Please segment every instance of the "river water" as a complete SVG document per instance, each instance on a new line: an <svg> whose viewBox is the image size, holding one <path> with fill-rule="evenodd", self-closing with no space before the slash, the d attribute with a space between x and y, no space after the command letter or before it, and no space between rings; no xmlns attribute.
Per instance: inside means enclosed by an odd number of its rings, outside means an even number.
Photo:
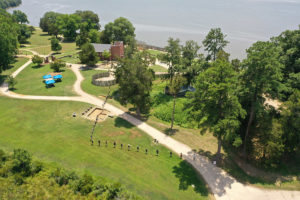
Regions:
<svg viewBox="0 0 300 200"><path fill-rule="evenodd" d="M136 28L137 39L161 47L165 46L168 38L171 37L179 38L183 41L190 40L195 40L200 43L211 28L220 27L225 34L230 42L226 50L230 53L232 58L238 57L242 59L245 55L245 49L249 47L252 43L258 40L267 40L271 37L279 34L286 29L297 29L300 22L300 0L23 0L23 4L16 9L21 10L27 14L31 25L38 26L39 20L45 12L50 11L65 13L71 13L77 10L91 10L99 14L102 27L107 23L121 16L127 18L133 23Z"/></svg>

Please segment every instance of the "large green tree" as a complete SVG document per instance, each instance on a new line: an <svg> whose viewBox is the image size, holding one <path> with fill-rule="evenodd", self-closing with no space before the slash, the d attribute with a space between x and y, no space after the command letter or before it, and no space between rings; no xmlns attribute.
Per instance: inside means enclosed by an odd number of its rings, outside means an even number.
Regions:
<svg viewBox="0 0 300 200"><path fill-rule="evenodd" d="M129 44L135 36L135 29L131 22L128 19L121 17L119 18L118 18L113 22L111 22L105 25L105 28L103 32L102 41L104 43L112 43L115 41L123 41L125 45L126 44Z"/></svg>
<svg viewBox="0 0 300 200"><path fill-rule="evenodd" d="M79 54L79 58L82 64L87 64L88 66L92 66L96 64L98 62L99 58L98 54L95 51L95 49L93 45L89 43L87 43L83 45L82 44L81 51Z"/></svg>
<svg viewBox="0 0 300 200"><path fill-rule="evenodd" d="M204 40L203 39L203 44L205 48L205 52L206 50L208 53L208 59L211 60L216 60L217 53L221 50L223 50L229 42L226 40L225 39L226 35L223 34L221 30L221 28L213 28L215 29L211 29Z"/></svg>
<svg viewBox="0 0 300 200"><path fill-rule="evenodd" d="M19 29L18 25L14 20L12 16L4 10L0 9L0 73L5 69L14 61L14 57L17 53L18 43L18 33Z"/></svg>
<svg viewBox="0 0 300 200"><path fill-rule="evenodd" d="M56 51L57 52L61 50L62 48L61 44L60 44L58 39L56 37L52 37L51 40L51 49L52 51Z"/></svg>
<svg viewBox="0 0 300 200"><path fill-rule="evenodd" d="M62 33L65 38L70 41L74 41L76 38L77 34L76 32L79 28L80 23L81 21L81 17L75 14L63 14L65 15L58 16L57 19L56 24L58 28L60 33Z"/></svg>
<svg viewBox="0 0 300 200"><path fill-rule="evenodd" d="M62 14L54 12L50 11L52 12L46 12L42 18L41 17L39 25L43 32L48 32L48 34L57 36L59 33L59 28L57 23L57 18L62 15Z"/></svg>
<svg viewBox="0 0 300 200"><path fill-rule="evenodd" d="M280 61L280 48L273 43L269 42L262 42L260 41L253 44L247 51L247 57L244 61L245 70L241 78L242 80L242 92L241 96L245 99L243 101L248 103L243 104L247 112L247 122L246 129L244 137L244 155L246 155L246 151L250 130L257 111L260 109L264 109L264 103L265 99L264 96L272 97L275 98L278 94L280 87L280 82L282 78L282 74L281 71L283 67Z"/></svg>
<svg viewBox="0 0 300 200"><path fill-rule="evenodd" d="M164 62L169 66L168 71L170 78L170 82L172 82L173 77L175 73L179 71L181 62L181 53L180 40L178 39L169 38L168 40L168 44L165 48L165 52L167 53L162 54L161 59Z"/></svg>
<svg viewBox="0 0 300 200"><path fill-rule="evenodd" d="M237 76L231 64L227 61L223 59L217 59L210 67L199 75L196 81L196 91L193 95L194 97L191 103L192 108L190 113L192 119L196 120L203 131L209 130L218 138L218 144L217 155L220 155L222 143L225 137L232 142L235 142L240 139L236 133L237 130L240 124L239 118L243 118L245 116L245 112L238 100L236 91L237 85Z"/></svg>
<svg viewBox="0 0 300 200"><path fill-rule="evenodd" d="M148 67L152 61L148 59L150 56L145 52L141 52L143 53L138 53L134 55L131 59L125 58L121 60L115 72L116 80L119 85L119 90L118 90L121 103L125 105L129 103L135 106L137 115L140 116L141 113L145 113L149 112L150 106L150 93L152 89L152 82L154 79L154 72Z"/></svg>

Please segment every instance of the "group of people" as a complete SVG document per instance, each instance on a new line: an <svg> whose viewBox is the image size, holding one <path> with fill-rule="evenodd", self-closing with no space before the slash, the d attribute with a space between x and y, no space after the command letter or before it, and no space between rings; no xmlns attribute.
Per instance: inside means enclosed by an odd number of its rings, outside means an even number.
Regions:
<svg viewBox="0 0 300 200"><path fill-rule="evenodd" d="M132 146L133 145L128 144L127 146L127 150L130 151ZM113 148L116 148L117 146L117 144L115 140L113 143ZM140 147L141 146L137 145L136 150L138 152L140 151ZM108 145L108 141L106 139L105 141L105 147L109 146ZM159 150L157 148L156 150L156 156L160 155L159 154ZM98 142L98 145L100 148L101 144L101 140L96 141ZM171 150L169 153L170 157L174 156L173 155L173 153ZM122 149L123 149L124 146L122 142L120 145L121 150ZM94 141L92 138L91 140L91 144L93 147L94 143ZM145 152L145 154L148 154L148 150L146 147ZM157 143L159 142L155 139L155 141L153 142ZM180 155L180 158L182 158L182 152Z"/></svg>

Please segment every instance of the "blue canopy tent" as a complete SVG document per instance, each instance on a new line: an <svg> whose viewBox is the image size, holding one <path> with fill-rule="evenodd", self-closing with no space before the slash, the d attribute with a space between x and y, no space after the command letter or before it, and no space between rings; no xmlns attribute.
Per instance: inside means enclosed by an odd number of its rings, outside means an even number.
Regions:
<svg viewBox="0 0 300 200"><path fill-rule="evenodd" d="M52 78L52 76L48 74L48 75L43 76L43 79L47 79Z"/></svg>
<svg viewBox="0 0 300 200"><path fill-rule="evenodd" d="M53 79L56 79L57 81L61 81L62 77L62 75L60 74L53 76Z"/></svg>
<svg viewBox="0 0 300 200"><path fill-rule="evenodd" d="M46 80L45 83L47 87L53 85L54 85L55 81L56 80L50 79L52 80Z"/></svg>

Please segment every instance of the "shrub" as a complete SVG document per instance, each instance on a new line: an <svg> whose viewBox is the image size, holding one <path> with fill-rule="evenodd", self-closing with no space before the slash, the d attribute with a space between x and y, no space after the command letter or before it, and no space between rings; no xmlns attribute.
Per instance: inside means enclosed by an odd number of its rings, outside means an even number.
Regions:
<svg viewBox="0 0 300 200"><path fill-rule="evenodd" d="M39 67L43 62L43 58L37 55L34 55L32 59L32 61L33 63L38 65Z"/></svg>
<svg viewBox="0 0 300 200"><path fill-rule="evenodd" d="M64 63L62 60L56 60L52 63L51 64L51 69L53 69L55 73L56 72L60 72L62 68L66 67L65 61Z"/></svg>

